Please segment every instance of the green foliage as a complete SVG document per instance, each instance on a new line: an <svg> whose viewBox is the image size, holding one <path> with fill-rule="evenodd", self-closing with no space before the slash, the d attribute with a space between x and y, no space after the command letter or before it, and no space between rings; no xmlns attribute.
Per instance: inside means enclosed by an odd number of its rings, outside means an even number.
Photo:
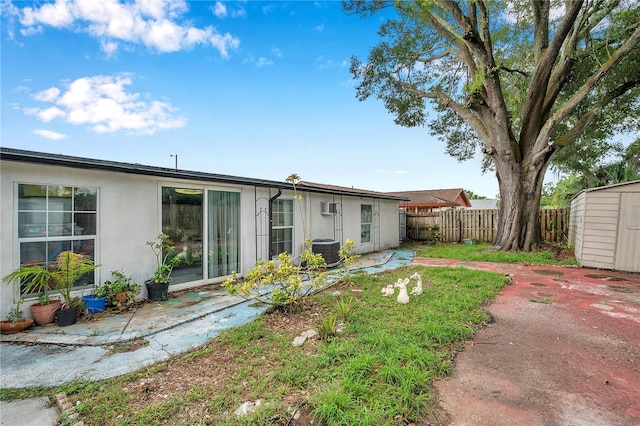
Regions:
<svg viewBox="0 0 640 426"><path fill-rule="evenodd" d="M113 305L117 305L118 301L116 298L116 294L121 293L127 293L128 297L127 304L131 303L135 297L141 292L141 285L137 283L133 282L133 278L124 274L122 271L115 270L111 272L112 279L103 281L102 286L95 286L97 296L106 296L107 302Z"/></svg>
<svg viewBox="0 0 640 426"><path fill-rule="evenodd" d="M347 299L342 297L337 301L336 308L337 316L344 321L347 321L352 314L353 310L354 300L352 296Z"/></svg>
<svg viewBox="0 0 640 426"><path fill-rule="evenodd" d="M98 267L90 257L79 254L72 251L63 251L58 256L55 262L48 265L32 265L24 266L2 278L7 283L21 283L23 294L36 293L42 293L50 290L54 290L59 293L63 300L64 307L68 307L72 305L72 295L73 285L84 276Z"/></svg>
<svg viewBox="0 0 640 426"><path fill-rule="evenodd" d="M483 155L483 171L494 170L500 183L500 199L514 202L499 218L496 245L504 249L530 250L540 242L540 235L531 233L537 219L531 212L539 207L541 182L555 156L560 171L587 170L619 146L610 141L620 133L635 134L639 128L637 113L640 100L640 3L606 0L592 2L562 2L460 1L389 2L348 0L343 3L346 12L368 17L384 12L379 34L382 40L371 48L366 59L352 58L350 70L356 82L356 96L361 102L373 96L382 102L397 124L408 127L429 127L430 133L446 143L446 152L460 161ZM521 220L523 225L513 229L509 224ZM428 115L428 102L433 112Z"/></svg>
<svg viewBox="0 0 640 426"><path fill-rule="evenodd" d="M286 252L279 254L276 260L258 261L255 267L247 273L244 279L240 279L235 273L221 285L231 294L259 301L280 309L295 311L298 307L299 303L311 294L326 285L327 280L326 263L321 254L314 254L311 250L311 240L307 240L301 256L300 265L295 265L292 257Z"/></svg>
<svg viewBox="0 0 640 426"><path fill-rule="evenodd" d="M476 199L487 199L487 197L477 194L476 194L472 191L464 189L466 190L464 191L466 195L469 200Z"/></svg>
<svg viewBox="0 0 640 426"><path fill-rule="evenodd" d="M20 298L16 303L14 307L12 307L7 315L7 320L13 322L18 322L23 320L23 312L20 308L21 304L24 302L24 298Z"/></svg>
<svg viewBox="0 0 640 426"><path fill-rule="evenodd" d="M321 340L326 341L336 336L337 332L337 317L331 313L325 317L321 318L316 326L316 330L320 339Z"/></svg>
<svg viewBox="0 0 640 426"><path fill-rule="evenodd" d="M179 265L181 263L181 259L177 257L175 248L170 239L169 234L161 233L153 240L146 243L152 250L156 258L156 268L152 276L149 281L153 283L168 283L174 267Z"/></svg>
<svg viewBox="0 0 640 426"><path fill-rule="evenodd" d="M338 252L339 257L341 260L341 265L342 275L339 281L348 283L350 280L351 269L353 265L357 262L360 257L360 255L353 254L356 246L356 242L350 239L346 239L345 243L341 246Z"/></svg>
<svg viewBox="0 0 640 426"><path fill-rule="evenodd" d="M555 185L547 184L544 189L543 196L544 205L549 205L557 208L570 206L571 199L582 190L586 189L633 181L640 180L640 140L637 140L619 153L619 159L606 163L596 164L588 161L588 169L583 165L572 165L576 172L562 176ZM570 168L565 164L564 169Z"/></svg>

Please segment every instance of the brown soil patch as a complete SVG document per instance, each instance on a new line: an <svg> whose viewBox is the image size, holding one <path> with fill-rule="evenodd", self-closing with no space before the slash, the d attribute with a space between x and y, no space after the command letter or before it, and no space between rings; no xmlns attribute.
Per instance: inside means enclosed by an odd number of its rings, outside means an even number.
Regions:
<svg viewBox="0 0 640 426"><path fill-rule="evenodd" d="M560 262L563 261L576 258L573 250L569 248L550 244L543 245L543 250L549 250L554 254L556 261Z"/></svg>
<svg viewBox="0 0 640 426"><path fill-rule="evenodd" d="M229 382L236 379L238 369L247 365L237 361L253 356L234 349L231 343L223 339L215 339L199 349L197 356L180 356L167 362L151 367L145 376L123 384L123 390L129 399L127 411L134 413L151 405L159 404L174 397L184 399L187 394L192 393L196 394L209 393L211 398L199 398L181 408L170 420L174 424L187 424L197 419L205 424L217 424L228 420L237 407L213 408L210 403L221 390L235 387ZM292 340L306 330L313 329L321 316L327 314L322 311L322 306L308 300L300 313L290 314L277 311L263 317L264 330L286 336ZM284 408L268 422L273 425L308 425L313 423L307 403L309 395L301 391L283 396L277 403ZM251 349L257 353L264 352L264 363L251 363L251 376L270 376L279 365L277 357L269 354L269 342L254 338ZM314 355L318 344L318 340L308 340L300 349L310 356ZM249 385L241 397L238 406L243 402L256 400L255 396L250 395Z"/></svg>

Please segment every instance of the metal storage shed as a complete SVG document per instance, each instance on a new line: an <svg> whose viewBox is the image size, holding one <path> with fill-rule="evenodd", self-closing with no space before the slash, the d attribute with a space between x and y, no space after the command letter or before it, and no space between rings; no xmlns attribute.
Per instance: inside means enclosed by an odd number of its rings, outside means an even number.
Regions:
<svg viewBox="0 0 640 426"><path fill-rule="evenodd" d="M574 248L576 257L581 266L633 272L640 272L640 180L625 183L584 190L577 194L571 202L571 212L569 232L569 242Z"/></svg>

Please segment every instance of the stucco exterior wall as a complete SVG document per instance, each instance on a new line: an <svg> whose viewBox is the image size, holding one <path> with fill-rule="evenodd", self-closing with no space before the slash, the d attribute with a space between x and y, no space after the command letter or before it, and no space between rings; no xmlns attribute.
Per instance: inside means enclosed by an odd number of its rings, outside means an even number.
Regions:
<svg viewBox="0 0 640 426"><path fill-rule="evenodd" d="M277 193L276 189L250 186L218 184L184 179L171 179L163 177L8 161L2 161L0 165L0 278L19 267L19 248L17 238L17 183L94 187L98 189L97 239L95 248L96 262L102 266L95 273L96 283L110 278L110 270L123 270L137 282L142 283L151 275L155 267L155 256L145 244L161 232L161 187L166 186L212 190L240 191L241 240L241 275L251 269L259 258L268 257L268 218L264 213L268 207L268 199ZM342 244L347 238L357 242L357 253L363 253L397 246L399 242L399 201L303 192L301 202L302 216L298 204L294 201L294 254L298 255L303 250L304 238L303 216L307 233L312 239L323 238L337 239ZM374 204L377 230L372 243L360 244L360 204ZM0 315L5 316L12 305L17 286L0 285ZM340 201L340 214L321 215L320 201ZM170 286L172 291L224 280L224 277L211 280L202 280ZM295 199L293 191L283 190L279 198ZM27 315L29 305L36 301L32 296L23 306ZM140 297L146 296L144 288Z"/></svg>

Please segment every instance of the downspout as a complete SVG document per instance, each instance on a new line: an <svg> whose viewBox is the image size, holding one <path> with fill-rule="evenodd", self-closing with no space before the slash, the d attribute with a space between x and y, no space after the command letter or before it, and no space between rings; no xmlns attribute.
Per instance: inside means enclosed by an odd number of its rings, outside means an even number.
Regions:
<svg viewBox="0 0 640 426"><path fill-rule="evenodd" d="M274 254L273 252L273 248L272 223L273 221L272 216L273 210L272 206L274 200L281 196L282 192L282 188L278 188L278 192L273 196L269 198L268 212L269 216L268 245L269 243L269 260L273 258Z"/></svg>

